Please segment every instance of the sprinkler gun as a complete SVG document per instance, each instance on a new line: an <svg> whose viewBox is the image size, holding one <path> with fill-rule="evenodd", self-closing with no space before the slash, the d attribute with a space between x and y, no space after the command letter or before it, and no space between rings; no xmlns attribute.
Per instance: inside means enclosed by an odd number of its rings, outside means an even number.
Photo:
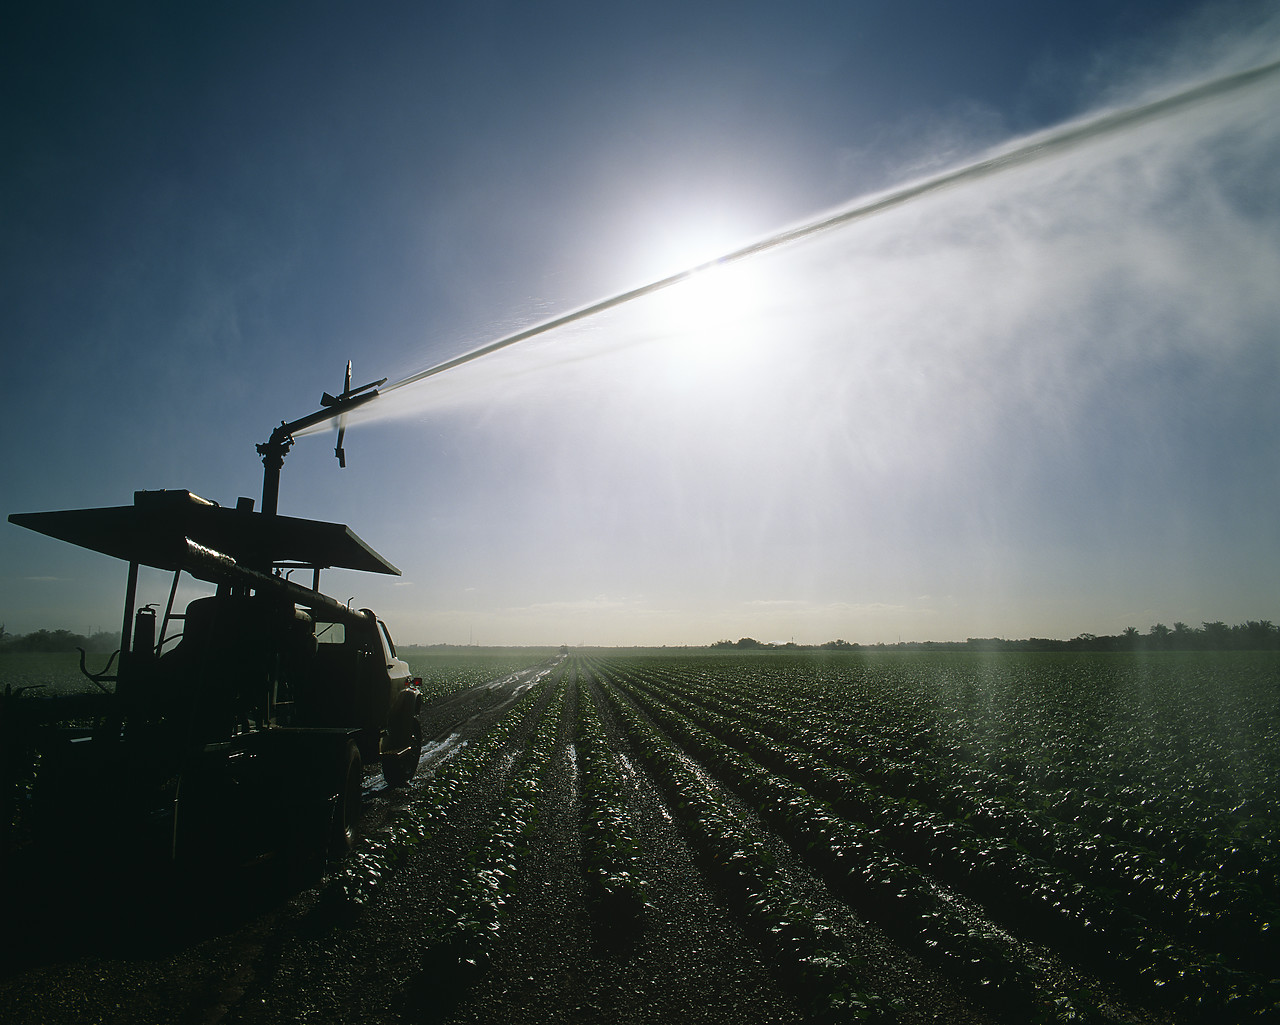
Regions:
<svg viewBox="0 0 1280 1025"><path fill-rule="evenodd" d="M341 467L345 467L345 454L342 444L345 431L345 417L349 411L377 397L379 387L386 382L385 378L354 388L351 387L351 362L348 360L343 391L337 397L323 391L320 402L322 409L291 422L283 422L274 429L268 441L255 447L264 464L264 475L262 499L262 513L273 516L277 512L280 476L284 459L294 442L294 433L336 417L339 421L337 442L335 452Z"/></svg>

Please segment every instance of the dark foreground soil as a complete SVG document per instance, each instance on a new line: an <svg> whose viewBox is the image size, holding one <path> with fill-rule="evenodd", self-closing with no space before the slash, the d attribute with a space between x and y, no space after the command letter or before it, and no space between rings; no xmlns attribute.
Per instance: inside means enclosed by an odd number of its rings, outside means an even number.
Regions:
<svg viewBox="0 0 1280 1025"><path fill-rule="evenodd" d="M282 878L269 870L231 881L118 879L109 874L7 881L13 893L0 978L0 1021L9 1025L64 1022L248 1023L349 1022L491 1023L552 1021L621 1024L636 1022L802 1022L810 1019L804 993L785 977L703 869L662 792L629 751L627 739L605 701L597 701L607 734L634 780L627 812L643 841L643 872L649 884L643 915L614 923L592 903L582 865L579 774L573 742L578 703L594 684L573 675L554 723L555 741L501 914L501 924L482 947L441 947L440 922L455 914L456 880L473 866L470 854L491 840L495 814L524 746L547 712L552 688L534 689L535 701L516 702L555 665L543 665L433 703L423 713L427 749L419 776L404 790L388 791L375 771L366 776L364 835L353 856L369 875L359 901L334 899L338 877L353 878L351 863L320 878ZM989 1014L836 899L779 843L772 853L811 906L822 910L903 1022L985 1022ZM473 779L444 826L430 830L411 845L395 846L396 826L424 800L434 773L512 714L521 717L501 756ZM1115 1020L1148 1020L1142 1015L1118 1015Z"/></svg>

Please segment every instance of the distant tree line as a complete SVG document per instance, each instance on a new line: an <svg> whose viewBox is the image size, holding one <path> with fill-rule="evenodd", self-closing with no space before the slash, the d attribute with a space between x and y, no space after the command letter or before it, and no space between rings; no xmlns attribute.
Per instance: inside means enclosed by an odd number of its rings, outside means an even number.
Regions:
<svg viewBox="0 0 1280 1025"><path fill-rule="evenodd" d="M919 641L866 644L837 639L818 645L775 644L745 637L735 641L725 639L714 642L711 648L760 649L804 648L812 650L888 650L969 651L1090 651L1096 652L1224 650L1280 650L1280 628L1267 620L1250 621L1232 626L1220 621L1203 623L1198 629L1177 621L1172 628L1160 623L1154 624L1145 635L1131 625L1118 635L1098 635L1083 633L1068 640L1044 638L1013 639L993 638L969 638L964 641Z"/></svg>
<svg viewBox="0 0 1280 1025"><path fill-rule="evenodd" d="M5 629L4 625L0 623L0 653L17 652L30 652L53 653L74 651L79 648L95 652L110 652L118 648L119 636L109 631L99 631L87 636L61 629L52 631L43 629L22 635L11 635Z"/></svg>

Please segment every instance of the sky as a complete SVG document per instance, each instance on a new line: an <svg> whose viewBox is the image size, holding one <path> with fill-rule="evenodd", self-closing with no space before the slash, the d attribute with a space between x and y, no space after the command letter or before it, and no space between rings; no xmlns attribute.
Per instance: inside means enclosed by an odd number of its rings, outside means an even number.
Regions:
<svg viewBox="0 0 1280 1025"><path fill-rule="evenodd" d="M323 589L377 610L400 643L703 645L725 637L812 643L1106 634L1176 622L1280 620L1280 402L1280 178L1280 75L1062 146L1048 144L1073 126L1280 59L1280 3L890 1L883 2L386 3L37 4L9 17L0 62L7 158L0 167L0 415L6 443L0 485L6 513L129 504L136 489L184 488L225 505L262 494L256 444L339 388L349 358L356 384L387 377L393 386L470 350L995 153L992 168L880 212L728 264L383 395L350 422L340 469L329 426L298 439L282 470L280 512L345 523L403 571L398 578L331 571ZM118 629L125 566L6 523L0 526L0 621L8 631ZM164 602L168 579L143 573L143 601Z"/></svg>

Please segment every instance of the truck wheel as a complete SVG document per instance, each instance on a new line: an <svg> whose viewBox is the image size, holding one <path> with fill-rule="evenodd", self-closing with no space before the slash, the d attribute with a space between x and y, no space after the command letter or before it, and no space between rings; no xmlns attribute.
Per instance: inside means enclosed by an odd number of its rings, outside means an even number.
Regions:
<svg viewBox="0 0 1280 1025"><path fill-rule="evenodd" d="M341 770L338 776L339 787L331 821L330 849L333 856L340 856L348 852L354 845L357 825L361 814L361 800L363 777L363 767L358 748L354 742L349 742L341 763Z"/></svg>
<svg viewBox="0 0 1280 1025"><path fill-rule="evenodd" d="M398 721L389 741L395 752L381 756L381 765L384 777L389 786L394 787L404 786L416 772L421 757L422 741L422 727L416 715L406 712Z"/></svg>

